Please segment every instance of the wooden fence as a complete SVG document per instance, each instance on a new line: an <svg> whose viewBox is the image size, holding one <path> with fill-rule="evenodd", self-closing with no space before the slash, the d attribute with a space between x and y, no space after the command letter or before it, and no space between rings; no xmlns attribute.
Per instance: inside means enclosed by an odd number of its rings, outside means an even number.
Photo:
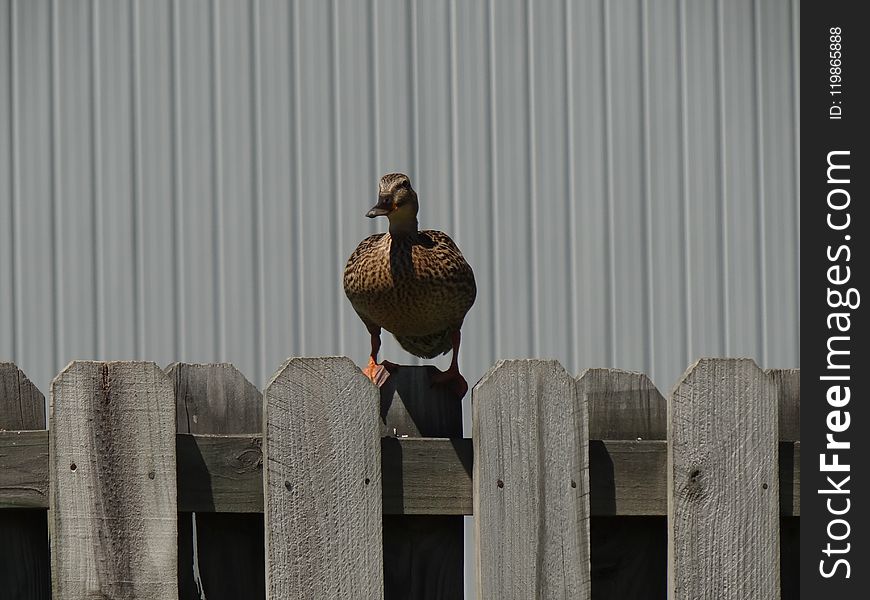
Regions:
<svg viewBox="0 0 870 600"><path fill-rule="evenodd" d="M463 515L474 515L478 599L588 598L769 599L797 597L797 543L799 504L799 373L795 370L762 371L749 359L703 359L691 366L665 399L643 374L592 368L575 379L555 361L521 360L498 362L473 389L473 438L462 440L460 404L428 384L427 367L402 367L379 392L348 358L290 358L276 373L262 395L231 365L175 364L164 370L149 362L73 362L52 381L47 432L43 396L12 363L0 364L0 593L3 598L155 598L225 598L461 598L463 593Z"/></svg>

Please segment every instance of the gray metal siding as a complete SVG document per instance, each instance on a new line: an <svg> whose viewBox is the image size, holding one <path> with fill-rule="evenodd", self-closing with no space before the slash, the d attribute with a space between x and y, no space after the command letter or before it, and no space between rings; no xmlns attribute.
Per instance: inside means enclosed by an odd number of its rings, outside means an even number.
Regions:
<svg viewBox="0 0 870 600"><path fill-rule="evenodd" d="M340 289L342 264L360 239L385 225L362 217L375 198L377 176L393 170L408 171L421 197L421 226L450 231L474 267L480 292L463 332L462 366L471 384L499 357L556 357L571 371L603 365L647 371L665 392L692 359L705 355L752 356L764 367L798 367L798 0L425 1L319 2L0 0L0 358L15 360L45 392L52 376L72 358L231 361L260 387L287 355L345 354L364 363L369 339ZM399 362L411 361L390 339L383 354Z"/></svg>

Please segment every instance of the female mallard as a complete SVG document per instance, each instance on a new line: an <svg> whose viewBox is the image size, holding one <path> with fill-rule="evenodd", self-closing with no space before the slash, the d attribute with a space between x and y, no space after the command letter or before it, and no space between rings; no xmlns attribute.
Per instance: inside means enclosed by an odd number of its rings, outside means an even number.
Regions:
<svg viewBox="0 0 870 600"><path fill-rule="evenodd" d="M421 358L432 358L453 350L452 360L448 370L433 377L433 383L446 384L460 397L464 396L469 386L458 370L458 354L460 343L460 331L465 315L474 303L476 288L473 271L448 235L439 231L417 229L418 198L406 174L386 174L380 179L378 203L366 213L366 217L388 216L390 232L371 236L363 240L352 254L345 268L343 281L345 293L371 335L371 355L364 373L377 385L381 386L396 365L385 361L378 365L377 356L381 345L380 334L382 328L392 333L401 346L410 353Z"/></svg>

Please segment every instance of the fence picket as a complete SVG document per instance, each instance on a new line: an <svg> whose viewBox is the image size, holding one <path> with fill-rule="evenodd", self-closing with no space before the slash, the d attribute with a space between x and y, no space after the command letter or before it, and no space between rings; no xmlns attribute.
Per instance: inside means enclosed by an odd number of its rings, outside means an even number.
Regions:
<svg viewBox="0 0 870 600"><path fill-rule="evenodd" d="M660 472L660 482L665 480L665 461L651 463L633 455L632 461L618 461L611 452L615 444L605 445L601 440L622 440L626 447L637 447L647 440L666 440L666 401L646 374L614 369L594 368L586 370L577 380L578 393L586 396L589 417L590 459L593 468L590 472L591 547L591 575L596 597L628 600L665 597L667 584L666 557L662 551L667 539L667 526L665 516L649 516L626 519L614 516L629 512L638 497L646 497L646 490L634 488L630 497L622 498L616 492L615 482L625 480L639 480L642 470Z"/></svg>
<svg viewBox="0 0 870 600"><path fill-rule="evenodd" d="M264 472L267 597L274 600L319 598L350 599L383 597L382 501L379 405L379 392L349 359L341 357L325 358L290 358L278 371L264 392L266 422L264 448Z"/></svg>
<svg viewBox="0 0 870 600"><path fill-rule="evenodd" d="M200 512L195 514L179 512L179 584L181 598L199 597L198 587L209 600L248 598L253 600L265 598L265 571L263 514ZM175 385L177 430L179 434L227 434L258 433L262 432L262 394L231 364L208 364L174 363L166 369ZM194 573L193 525L195 517L197 552ZM256 456L245 456L245 462L256 463Z"/></svg>
<svg viewBox="0 0 870 600"><path fill-rule="evenodd" d="M749 359L702 359L689 368L675 387L669 401L668 495L669 499L669 568L670 586L674 599L715 598L725 600L774 600L779 598L779 507L777 405L776 389L773 379Z"/></svg>
<svg viewBox="0 0 870 600"><path fill-rule="evenodd" d="M575 381L556 361L513 360L498 362L473 390L474 490L475 531L477 540L478 598L522 599L550 597L588 599L590 595L588 465L588 434L586 397L578 393Z"/></svg>
<svg viewBox="0 0 870 600"><path fill-rule="evenodd" d="M47 532L46 510L16 509L0 511L0 589L10 597L37 600L50 598L50 571ZM14 431L21 430L45 430L45 402L42 394L15 364L0 361L0 430ZM31 482L22 482L20 486L11 485L9 490L17 496L16 503L29 500L36 492ZM3 464L6 453L0 448L0 471L21 466Z"/></svg>
<svg viewBox="0 0 870 600"><path fill-rule="evenodd" d="M169 600L178 597L176 570L177 541L176 510L175 405L172 382L162 370L151 362L104 362L74 361L52 381L50 420L51 536L53 599L60 600L93 597Z"/></svg>
<svg viewBox="0 0 870 600"><path fill-rule="evenodd" d="M585 370L577 380L579 393L587 395L587 405L589 417L589 438L597 440L653 440L666 439L666 401L646 374L615 369L593 368Z"/></svg>
<svg viewBox="0 0 870 600"><path fill-rule="evenodd" d="M0 362L0 429L11 430L32 430L45 429L45 400L43 395L36 387L15 364L8 362Z"/></svg>
<svg viewBox="0 0 870 600"><path fill-rule="evenodd" d="M800 538L800 472L799 468L800 460L800 371L796 369L772 369L767 371L776 384L779 401L779 427L780 525L780 572L781 596L783 600L797 599L800 595Z"/></svg>
<svg viewBox="0 0 870 600"><path fill-rule="evenodd" d="M779 413L778 421L779 425L779 442L795 442L800 440L800 369L771 369L767 371L775 383L778 397Z"/></svg>
<svg viewBox="0 0 870 600"><path fill-rule="evenodd" d="M384 550L385 600L404 600L410 597L416 600L449 600L462 597L464 591L463 564L463 520L461 516L390 514L384 516ZM454 439L462 437L462 414L461 401L452 396L445 386L432 386L430 380L434 367L402 365L380 389L384 439L385 459L403 457L401 452L389 453L398 446L396 436L415 438L437 437ZM384 502L392 500L392 506L398 513L404 513L403 495L395 495ZM403 471L401 479L392 491L411 483ZM420 448L425 451L425 440L420 439Z"/></svg>

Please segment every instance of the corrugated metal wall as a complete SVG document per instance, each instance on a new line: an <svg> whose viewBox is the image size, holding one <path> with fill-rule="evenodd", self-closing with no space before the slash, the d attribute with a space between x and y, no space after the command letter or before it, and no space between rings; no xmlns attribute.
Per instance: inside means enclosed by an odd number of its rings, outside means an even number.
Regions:
<svg viewBox="0 0 870 600"><path fill-rule="evenodd" d="M347 354L362 364L368 352L368 337L340 290L342 265L359 240L378 225L362 217L375 198L377 176L392 170L408 171L422 199L421 225L451 232L476 270L480 293L464 329L462 366L472 384L498 357L556 357L574 372L593 365L648 371L666 391L691 360L702 355L753 356L764 367L798 366L798 0L407 1L323 2L0 0L0 358L15 360L45 392L51 377L71 358L147 358L157 362L231 360L260 387L286 355ZM410 358L390 342L384 355L404 363Z"/></svg>

